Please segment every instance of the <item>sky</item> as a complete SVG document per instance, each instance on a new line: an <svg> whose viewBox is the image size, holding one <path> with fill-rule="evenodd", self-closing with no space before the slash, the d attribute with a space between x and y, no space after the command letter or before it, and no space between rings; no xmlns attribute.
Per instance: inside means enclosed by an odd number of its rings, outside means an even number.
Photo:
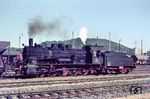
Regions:
<svg viewBox="0 0 150 99"><path fill-rule="evenodd" d="M141 38L143 41L143 47L144 51L150 50L150 5L150 0L0 0L0 35L0 41L11 41L11 46L18 47L19 45L19 35L21 38L21 43L28 44L28 40L29 36L28 34L29 28L28 30L29 25L32 21L38 17L43 21L46 25L53 22L59 22L59 31L44 31L38 35L34 36L34 42L40 43L47 40L51 41L54 40L58 40L71 39L73 31L75 38L79 36L79 32L82 27L86 27L87 31L87 37L94 38L99 37L97 38L108 39L110 31L111 35L111 40L117 42L121 39L120 43L131 48L135 48L135 40L137 43L137 47L141 48L140 47ZM47 32L52 32L48 34Z"/></svg>

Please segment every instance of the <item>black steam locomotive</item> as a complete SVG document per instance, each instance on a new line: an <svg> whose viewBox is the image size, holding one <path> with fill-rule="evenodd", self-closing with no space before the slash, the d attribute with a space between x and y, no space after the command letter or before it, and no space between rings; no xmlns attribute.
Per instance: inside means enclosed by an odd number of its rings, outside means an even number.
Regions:
<svg viewBox="0 0 150 99"><path fill-rule="evenodd" d="M108 51L102 52L99 47L100 46L95 45L95 46L86 45L81 49L72 48L72 45L64 44L51 44L51 46L45 48L40 45L36 44L35 43L33 47L33 39L29 38L29 46L25 46L22 53L23 59L23 63L19 65L20 66L16 68L16 75L29 76L59 76L78 75L100 74L115 73L115 74L122 73L127 73L133 69L135 67L133 58L128 56L124 53L120 52L116 52Z"/></svg>

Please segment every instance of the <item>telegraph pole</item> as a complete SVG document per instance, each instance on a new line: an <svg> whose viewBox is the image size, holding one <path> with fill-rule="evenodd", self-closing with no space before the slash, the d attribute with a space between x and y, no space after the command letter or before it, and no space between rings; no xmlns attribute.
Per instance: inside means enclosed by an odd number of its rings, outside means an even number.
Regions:
<svg viewBox="0 0 150 99"><path fill-rule="evenodd" d="M135 41L135 50L137 47L137 41Z"/></svg>
<svg viewBox="0 0 150 99"><path fill-rule="evenodd" d="M109 51L111 51L111 33L109 31Z"/></svg>
<svg viewBox="0 0 150 99"><path fill-rule="evenodd" d="M143 39L141 39L141 56L143 53Z"/></svg>
<svg viewBox="0 0 150 99"><path fill-rule="evenodd" d="M121 46L120 42L122 41L120 38L119 43L119 53L120 51L120 44Z"/></svg>
<svg viewBox="0 0 150 99"><path fill-rule="evenodd" d="M23 33L20 33L19 36L19 49L21 52L21 37L23 37Z"/></svg>
<svg viewBox="0 0 150 99"><path fill-rule="evenodd" d="M20 50L21 38L20 34L19 37L19 50Z"/></svg>
<svg viewBox="0 0 150 99"><path fill-rule="evenodd" d="M72 30L72 48L74 48L74 32Z"/></svg>

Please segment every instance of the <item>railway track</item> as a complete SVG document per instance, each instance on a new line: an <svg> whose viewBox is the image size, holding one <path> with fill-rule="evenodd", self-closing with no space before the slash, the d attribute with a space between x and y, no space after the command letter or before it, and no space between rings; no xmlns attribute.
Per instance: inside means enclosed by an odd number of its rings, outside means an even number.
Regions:
<svg viewBox="0 0 150 99"><path fill-rule="evenodd" d="M137 65L135 69L131 72L129 72L129 74L133 74L146 73L150 73L150 65Z"/></svg>
<svg viewBox="0 0 150 99"><path fill-rule="evenodd" d="M13 92L13 90L18 90L17 88L13 88L12 93L10 93L5 89L1 89L0 92L0 98L7 99L28 99L38 99L36 98L43 99L68 99L72 98L79 99L92 99L94 98L99 99L98 97L100 97L100 99L113 99L111 98L122 97L127 96L132 94L130 90L132 86L139 86L139 89L141 86L142 90L138 93L146 93L150 92L150 78L145 78L147 79L142 79L128 80L124 81L124 80L115 81L115 84L114 81L110 81L106 82L107 81L99 82L89 82L85 84L82 83L78 84L68 84L52 86L50 85L48 86L42 86L43 88L42 90L37 90L41 88L41 86L34 87L32 85L33 90L23 91L16 92L16 91ZM48 88L45 91L44 88L46 87ZM22 87L23 90L26 87ZM3 92L3 96L2 94ZM58 88L60 89L57 89ZM8 93L5 93L6 92Z"/></svg>
<svg viewBox="0 0 150 99"><path fill-rule="evenodd" d="M145 94L141 94L129 96L125 97L115 98L116 99L150 99L149 96L150 98L150 93L143 93Z"/></svg>
<svg viewBox="0 0 150 99"><path fill-rule="evenodd" d="M142 75L141 74L135 75L127 74L129 75L115 75L111 76L113 75L101 76L87 76L71 77L58 77L48 78L44 77L46 78L41 78L27 79L23 79L19 80L21 79L15 80L17 79L11 80L13 79L9 80L0 80L0 88L4 88L5 87L9 88L14 87L29 86L43 85L47 84L49 85L58 84L62 83L61 84L69 83L67 84L76 83L88 82L101 81L105 81L120 80L127 80L131 79L144 78L149 78L150 76L150 74L146 74Z"/></svg>
<svg viewBox="0 0 150 99"><path fill-rule="evenodd" d="M39 99L37 98L42 99L68 99L72 98L77 99L94 99L92 98L101 99L110 99L118 97L125 97L129 95L131 95L130 88L131 90L131 86L138 86L142 88L142 93L146 93L150 92L150 73L150 66L145 66L145 68L142 67L144 66L137 66L137 68L135 70L128 74L124 75L123 74L119 75L108 75L92 76L88 76L62 77L45 77L41 78L23 79L1 79L0 82L0 99ZM138 82L134 83L128 83L120 84L119 80L120 81L125 82L128 80L137 80L140 79L149 79L148 82L144 81L143 81L139 83ZM90 87L85 87L84 84L86 85L88 83L92 83L95 82L105 82L106 84L105 86L90 85ZM118 84L111 85L107 85L107 83L108 81L109 83L114 81L117 82L118 80ZM60 86L61 84L64 85L69 84L67 85L72 85L70 89L64 87L64 86ZM50 86L57 86L57 87L53 89L53 87L51 90L51 87L45 90L41 89ZM28 89L28 87L34 87L29 90L30 91L21 91L24 87L25 89L26 90ZM38 91L35 91L36 87L42 90ZM76 84L83 84L80 86L76 87ZM8 89L10 91L8 91L4 89ZM65 89L62 89L61 88L62 87ZM59 88L61 89L60 90L58 90ZM41 88L38 87L41 86L43 87L39 87Z"/></svg>

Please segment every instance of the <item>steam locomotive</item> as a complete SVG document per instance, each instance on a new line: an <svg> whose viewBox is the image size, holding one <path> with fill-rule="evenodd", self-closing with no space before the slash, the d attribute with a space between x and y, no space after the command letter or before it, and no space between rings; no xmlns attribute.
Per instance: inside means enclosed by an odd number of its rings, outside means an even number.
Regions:
<svg viewBox="0 0 150 99"><path fill-rule="evenodd" d="M93 46L89 45L84 45L82 49L80 49L72 48L72 45L66 44L60 43L62 44L53 44L52 43L50 47L42 47L42 46L35 43L33 46L33 40L31 37L29 40L29 46L25 46L22 53L23 61L17 68L16 66L16 75L27 76L66 76L70 75L74 76L79 75L91 75L96 74L94 75L102 74L113 73L117 74L122 73L127 73L135 68L134 61L133 57L125 55L127 53L119 52L108 51L102 52L100 49L98 45Z"/></svg>

